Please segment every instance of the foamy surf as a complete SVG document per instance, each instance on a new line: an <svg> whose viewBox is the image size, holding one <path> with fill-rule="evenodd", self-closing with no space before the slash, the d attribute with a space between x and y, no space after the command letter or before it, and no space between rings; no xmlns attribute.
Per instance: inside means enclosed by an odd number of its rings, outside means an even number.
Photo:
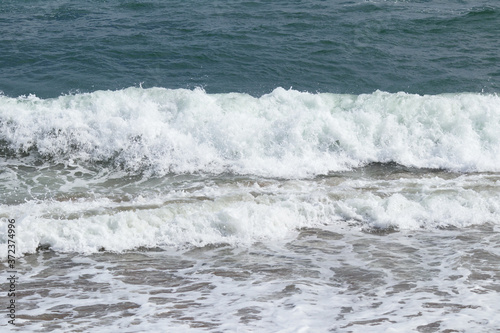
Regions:
<svg viewBox="0 0 500 333"><path fill-rule="evenodd" d="M193 178L176 183L168 176L152 180L139 179L110 183L108 179L99 184L88 182L87 187L67 188L63 196L56 188L43 187L48 191L45 198L36 198L15 204L1 204L2 218L17 216L19 254L34 253L41 247L63 252L95 253L104 250L119 252L140 248L171 247L180 248L227 244L234 246L249 246L257 242L280 241L293 238L301 228L331 226L369 231L384 230L433 230L439 228L464 228L480 225L491 225L496 229L500 224L499 176L495 174L477 174L467 175L432 171L415 175L394 166L376 165L354 171L311 179L297 180L267 179L230 176ZM7 244L7 230L0 232L0 243Z"/></svg>
<svg viewBox="0 0 500 333"><path fill-rule="evenodd" d="M71 95L46 100L31 96L15 98L0 96L0 139L3 157L0 189L3 195L0 218L17 218L19 231L19 255L35 252L40 247L65 252L95 253L104 249L119 252L137 248L199 246L214 244L249 245L259 241L286 239L302 228L335 225L364 229L407 230L464 227L487 224L498 225L500 218L499 171L500 165L500 98L494 95L466 94L422 96L403 93L391 94L378 91L367 95L314 94L279 88L267 95L256 97L244 94L208 94L203 90L127 88L123 90ZM0 243L7 244L7 230L1 230Z"/></svg>
<svg viewBox="0 0 500 333"><path fill-rule="evenodd" d="M0 96L0 142L4 153L11 157L28 155L57 163L92 165L103 162L132 174L143 173L159 176L170 174L194 173L255 175L266 177L301 178L347 170L373 163L395 163L410 167L440 169L459 172L498 172L500 168L500 102L499 96L467 93L430 96L379 92L363 95L316 94L278 88L269 94L258 97L238 93L220 94L208 94L202 90L129 88L117 91L99 91L92 93L68 95L53 99L40 99L34 96L14 98Z"/></svg>

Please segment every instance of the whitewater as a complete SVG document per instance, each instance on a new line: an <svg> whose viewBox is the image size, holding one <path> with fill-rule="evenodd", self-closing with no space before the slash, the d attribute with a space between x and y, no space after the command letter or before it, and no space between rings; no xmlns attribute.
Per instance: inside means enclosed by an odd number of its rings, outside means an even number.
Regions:
<svg viewBox="0 0 500 333"><path fill-rule="evenodd" d="M101 91L43 99L31 95L14 98L0 96L0 122L2 149L2 217L17 216L20 223L19 255L36 252L40 247L66 252L96 253L100 250L123 251L143 247L221 244L251 244L257 241L284 238L301 228L338 224L370 229L427 229L492 224L497 228L500 214L499 186L500 150L500 100L499 96L467 93L424 96L401 93L376 92L362 95L315 94L280 88L260 97L237 93L209 94L201 89L128 88L116 91ZM2 229L1 240L6 245L7 233Z"/></svg>
<svg viewBox="0 0 500 333"><path fill-rule="evenodd" d="M201 89L129 88L120 90L70 94L52 98L0 96L0 217L5 225L14 218L19 295L16 328L25 331L165 332L220 331L312 332L399 331L496 331L500 274L500 99L497 95L472 93L422 95L378 91L359 95L304 92L280 88L261 96L238 93L210 94ZM9 228L0 229L0 257L7 264ZM0 301L9 302L5 294Z"/></svg>
<svg viewBox="0 0 500 333"><path fill-rule="evenodd" d="M107 162L130 173L147 173L157 175L192 173L220 174L226 172L243 175L248 174L266 177L305 178L337 171L343 171L373 163L395 163L409 167L439 169L460 172L498 172L500 168L500 100L499 96L467 93L424 96L401 93L376 92L362 95L314 94L278 88L271 93L257 98L246 94L207 94L201 89L190 90L153 88L149 89L129 88L122 90L70 95L49 99L40 99L33 95L14 98L0 97L0 123L2 147L9 154L27 154L50 160L54 163L83 164Z"/></svg>
<svg viewBox="0 0 500 333"><path fill-rule="evenodd" d="M280 88L261 96L238 93L210 94L201 89L130 88L120 90L70 94L54 98L0 96L0 217L5 224L14 219L20 291L17 324L19 330L64 332L78 330L139 332L243 331L291 332L324 331L415 331L422 332L474 330L494 333L498 327L500 265L500 99L497 95L472 93L429 95L381 92L357 95L303 92ZM9 228L0 229L1 259L7 263Z"/></svg>

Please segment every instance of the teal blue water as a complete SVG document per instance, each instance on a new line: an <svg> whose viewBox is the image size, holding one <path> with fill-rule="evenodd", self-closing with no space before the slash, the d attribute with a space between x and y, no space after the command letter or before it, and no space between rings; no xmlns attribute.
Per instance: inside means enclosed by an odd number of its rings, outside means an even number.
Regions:
<svg viewBox="0 0 500 333"><path fill-rule="evenodd" d="M500 3L494 0L430 1L365 0L343 1L177 1L117 1L14 1L2 1L0 13L0 91L11 97L32 93L44 98L69 93L124 88L132 86L176 88L202 87L209 93L245 92L255 96L270 92L277 87L291 88L302 91L360 94L377 90L423 94L470 92L497 93L500 89Z"/></svg>

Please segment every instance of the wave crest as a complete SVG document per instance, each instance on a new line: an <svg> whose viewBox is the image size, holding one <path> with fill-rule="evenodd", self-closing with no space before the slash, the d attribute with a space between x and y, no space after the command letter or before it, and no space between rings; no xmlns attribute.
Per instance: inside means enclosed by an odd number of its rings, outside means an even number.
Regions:
<svg viewBox="0 0 500 333"><path fill-rule="evenodd" d="M106 162L132 173L145 172L160 175L171 173L220 173L253 174L261 176L301 178L354 168L375 162L386 163L394 162L408 167L445 169L455 171L500 171L500 100L499 96L467 93L430 96L379 92L361 95L315 94L277 88L271 93L258 98L239 93L209 94L200 89L191 90L154 88L149 89L129 88L117 91L107 91L63 96L53 99L40 99L34 96L14 98L0 96L0 138L1 152L4 156L22 158L34 156L59 162L91 164Z"/></svg>

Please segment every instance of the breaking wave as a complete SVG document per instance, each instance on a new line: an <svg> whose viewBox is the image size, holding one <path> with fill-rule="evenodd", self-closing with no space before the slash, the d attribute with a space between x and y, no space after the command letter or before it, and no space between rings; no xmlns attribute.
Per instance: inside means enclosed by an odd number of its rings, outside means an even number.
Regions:
<svg viewBox="0 0 500 333"><path fill-rule="evenodd" d="M20 158L33 157L53 160L57 162L83 164L107 163L131 173L149 173L157 175L172 173L219 173L250 174L269 177L302 178L360 167L372 163L395 163L409 167L441 169L464 172L500 171L500 100L499 96L467 93L427 96L379 92L362 95L345 95L326 93L310 93L278 88L269 94L258 97L238 93L208 94L200 88L196 90L152 88L130 88L117 91L105 91L63 96L53 99L42 99L32 96L13 98L0 95L0 143L4 156Z"/></svg>

